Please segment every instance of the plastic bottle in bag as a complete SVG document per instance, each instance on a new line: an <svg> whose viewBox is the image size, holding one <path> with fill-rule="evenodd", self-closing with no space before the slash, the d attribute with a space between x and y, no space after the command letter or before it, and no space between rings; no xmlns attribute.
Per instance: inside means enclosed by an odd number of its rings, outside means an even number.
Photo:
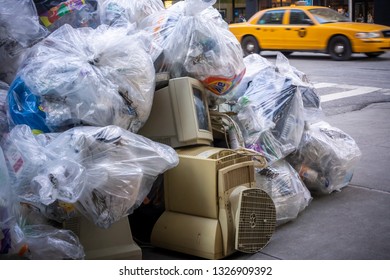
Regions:
<svg viewBox="0 0 390 280"><path fill-rule="evenodd" d="M322 174L305 165L303 163L299 169L299 174L300 176L308 186L314 185L321 188L327 189L329 186L329 182L327 178Z"/></svg>

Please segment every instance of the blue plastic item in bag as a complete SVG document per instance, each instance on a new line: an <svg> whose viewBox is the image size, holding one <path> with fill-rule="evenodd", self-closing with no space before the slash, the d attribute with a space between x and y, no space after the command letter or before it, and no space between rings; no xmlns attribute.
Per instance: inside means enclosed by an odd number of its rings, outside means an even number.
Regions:
<svg viewBox="0 0 390 280"><path fill-rule="evenodd" d="M50 131L46 124L46 114L43 109L41 105L41 98L33 93L25 84L23 80L18 76L13 82L10 87L8 92L9 114L13 125L24 124L28 125L32 130L33 132L40 133L44 132L45 133L50 132Z"/></svg>

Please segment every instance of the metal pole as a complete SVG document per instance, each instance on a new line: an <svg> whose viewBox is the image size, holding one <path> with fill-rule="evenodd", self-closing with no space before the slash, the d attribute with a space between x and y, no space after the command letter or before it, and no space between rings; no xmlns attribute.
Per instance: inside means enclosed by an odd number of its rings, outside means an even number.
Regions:
<svg viewBox="0 0 390 280"><path fill-rule="evenodd" d="M235 0L232 0L232 15L233 23L235 23Z"/></svg>
<svg viewBox="0 0 390 280"><path fill-rule="evenodd" d="M349 0L348 3L348 10L349 20L352 21L352 11L353 7L352 0Z"/></svg>

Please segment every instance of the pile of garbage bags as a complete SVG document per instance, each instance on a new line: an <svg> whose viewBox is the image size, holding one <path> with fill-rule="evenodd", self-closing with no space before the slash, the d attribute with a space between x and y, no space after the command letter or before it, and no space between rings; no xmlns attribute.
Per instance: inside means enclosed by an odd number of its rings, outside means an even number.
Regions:
<svg viewBox="0 0 390 280"><path fill-rule="evenodd" d="M139 33L128 35L128 30L124 28L110 28L104 24L95 29L89 27L78 29L66 24L35 45L30 49L18 71L17 75L10 87L9 99L11 120L15 124L26 124L35 129L44 132L63 131L76 125L87 125L104 126L112 124L134 132L138 131L148 118L152 104L154 91L155 77L152 57L147 53L143 35Z"/></svg>
<svg viewBox="0 0 390 280"><path fill-rule="evenodd" d="M275 203L278 225L285 223L294 219L308 206L314 195L325 195L340 190L348 185L352 178L354 170L361 156L360 150L353 138L344 132L323 121L323 114L319 97L306 75L290 65L287 58L281 53L278 53L274 64L257 54L252 54L245 57L246 72L241 82L228 97L230 105L234 104L232 109L235 113L234 119L243 138L245 148L252 149L264 155L269 166L256 172L257 186L267 192Z"/></svg>
<svg viewBox="0 0 390 280"><path fill-rule="evenodd" d="M3 0L0 11L0 255L31 259L82 259L86 256L77 236L71 231L60 228L63 222L80 215L84 216L98 227L108 228L140 206L161 174L178 164L178 157L175 150L137 134L147 120L151 110L158 77L163 74L170 78L189 76L203 83L211 103L234 103L232 120L242 136L244 147L264 156L268 164L266 168L256 169L257 187L264 189L274 201L277 211L277 223L283 224L296 218L309 204L314 192L328 193L339 190L348 184L360 155L359 149L351 137L321 121L322 115L320 100L305 74L291 66L283 55L279 54L274 65L256 53L245 57L240 45L215 7L216 0L183 0L166 9L160 0L127 1L123 0L29 0L17 1Z"/></svg>
<svg viewBox="0 0 390 280"><path fill-rule="evenodd" d="M169 78L188 76L201 80L210 95L221 96L231 92L239 83L245 71L241 47L216 9L211 6L217 1L185 0L166 10L161 0L135 1L113 0L34 0L12 1L4 0L0 8L0 116L2 168L4 179L0 184L1 210L0 220L1 238L0 253L29 259L79 259L84 257L83 249L74 233L60 228L62 223L79 215L86 217L98 227L106 228L132 213L145 199L159 175L178 164L178 157L175 150L137 134L148 118L151 110L158 73L168 73ZM52 251L37 250L37 241L48 244L55 242L59 246L50 246Z"/></svg>

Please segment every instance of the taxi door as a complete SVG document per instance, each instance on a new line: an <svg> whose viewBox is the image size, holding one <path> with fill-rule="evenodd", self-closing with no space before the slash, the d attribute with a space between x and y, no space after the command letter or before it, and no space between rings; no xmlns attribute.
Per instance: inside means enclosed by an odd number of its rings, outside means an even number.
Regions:
<svg viewBox="0 0 390 280"><path fill-rule="evenodd" d="M296 9L292 9L287 12L286 16L288 19L284 27L286 32L285 35L285 49L300 50L317 50L319 47L319 39L316 30L317 29L313 22L310 18L303 10Z"/></svg>
<svg viewBox="0 0 390 280"><path fill-rule="evenodd" d="M272 10L264 13L259 19L256 26L256 36L259 40L260 48L263 49L279 49L283 48L285 40L284 36L286 31L284 23L285 23L287 19L285 16L287 10Z"/></svg>

